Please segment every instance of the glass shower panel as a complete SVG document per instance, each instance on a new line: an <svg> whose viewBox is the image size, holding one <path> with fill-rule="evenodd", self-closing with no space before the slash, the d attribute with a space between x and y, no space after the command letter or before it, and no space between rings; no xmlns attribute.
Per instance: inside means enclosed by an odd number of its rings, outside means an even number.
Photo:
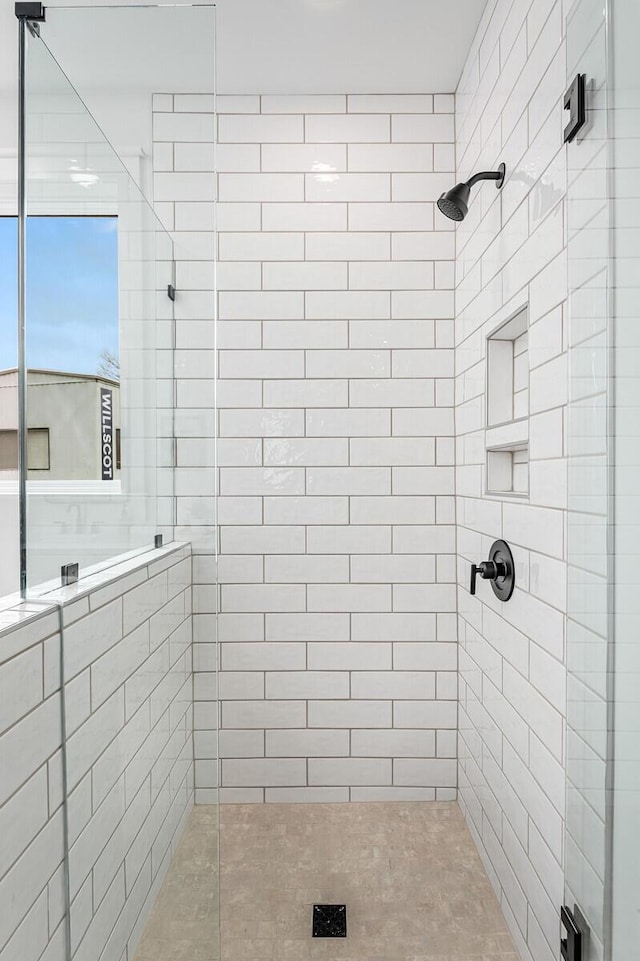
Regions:
<svg viewBox="0 0 640 961"><path fill-rule="evenodd" d="M640 79L638 71L638 37L640 33L640 8L636 0L611 0L611 78L610 123L612 151L613 241L612 280L615 316L615 390L613 420L615 455L614 497L615 581L612 594L615 634L613 673L613 739L611 873L611 959L618 961L637 956L640 939L640 841L638 831L640 820L640 335Z"/></svg>
<svg viewBox="0 0 640 961"><path fill-rule="evenodd" d="M27 400L27 578L30 591L59 580L62 565L78 563L82 577L116 557L153 548L155 534L164 534L165 542L173 538L172 460L173 454L173 312L168 286L174 284L172 242L139 188L43 41L29 35L26 68L27 313L26 324Z"/></svg>
<svg viewBox="0 0 640 961"><path fill-rule="evenodd" d="M569 397L567 435L568 477L568 518L567 541L568 579L566 657L567 661L566 814L566 903L572 911L577 906L591 929L587 961L600 961L605 955L608 924L609 835L611 815L608 799L609 758L608 731L609 689L608 662L611 636L610 473L612 458L609 423L611 399L610 218L608 111L607 9L589 0L576 0L567 17L567 87L578 72L587 76L587 123L567 149L567 204Z"/></svg>

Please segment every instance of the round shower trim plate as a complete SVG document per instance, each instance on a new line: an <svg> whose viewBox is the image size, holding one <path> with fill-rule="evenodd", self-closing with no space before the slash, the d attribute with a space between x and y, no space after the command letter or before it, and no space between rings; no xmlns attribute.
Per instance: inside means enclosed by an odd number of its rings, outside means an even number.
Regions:
<svg viewBox="0 0 640 961"><path fill-rule="evenodd" d="M495 184L497 189L501 189L504 184L505 180L506 172L506 167L504 163L500 163L497 169L500 174L501 174L500 178L496 180Z"/></svg>

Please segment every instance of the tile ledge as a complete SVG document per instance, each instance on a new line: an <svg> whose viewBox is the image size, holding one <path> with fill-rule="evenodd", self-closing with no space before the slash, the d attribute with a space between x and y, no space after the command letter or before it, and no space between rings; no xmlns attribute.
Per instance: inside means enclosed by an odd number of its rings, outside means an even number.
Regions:
<svg viewBox="0 0 640 961"><path fill-rule="evenodd" d="M175 541L160 548L138 553L133 556L121 555L123 559L108 567L82 578L75 584L64 587L54 586L55 582L51 581L40 585L32 597L22 601L17 593L0 599L0 637L21 629L26 625L48 615L60 605L65 606L89 595L95 591L120 580L135 572L146 568L150 569L148 576L153 576L166 568L162 565L158 571L152 570L158 563L176 554L176 562L191 556L191 542Z"/></svg>

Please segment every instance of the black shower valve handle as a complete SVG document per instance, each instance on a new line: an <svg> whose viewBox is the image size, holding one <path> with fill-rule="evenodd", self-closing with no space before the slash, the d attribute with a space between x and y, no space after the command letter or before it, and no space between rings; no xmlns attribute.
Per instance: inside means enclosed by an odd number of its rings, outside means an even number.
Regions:
<svg viewBox="0 0 640 961"><path fill-rule="evenodd" d="M471 595L476 595L476 583L478 575L485 580L491 581L494 594L501 600L507 601L512 595L515 584L515 566L512 553L507 543L502 540L497 540L492 544L489 554L489 559L478 564L472 563L471 568L470 591Z"/></svg>
<svg viewBox="0 0 640 961"><path fill-rule="evenodd" d="M501 576L505 576L506 566L502 563L490 560L479 563L481 564L471 564L471 573L470 594L476 595L476 579L479 574L483 579L494 580Z"/></svg>

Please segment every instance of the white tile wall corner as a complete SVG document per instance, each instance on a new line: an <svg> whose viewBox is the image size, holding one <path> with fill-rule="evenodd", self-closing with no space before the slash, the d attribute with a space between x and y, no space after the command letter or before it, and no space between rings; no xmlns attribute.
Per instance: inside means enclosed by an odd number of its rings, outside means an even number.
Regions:
<svg viewBox="0 0 640 961"><path fill-rule="evenodd" d="M453 475L453 228L447 221L434 228L434 199L454 177L453 98L424 96L355 98L339 97L226 97L218 121L217 168L219 264L218 381L221 777L223 800L328 800L412 798L419 784L430 798L452 798L456 788L456 766L450 742L455 723L456 652ZM166 97L155 112L157 187L168 226L175 231L178 255L177 340L177 494L179 535L194 542L196 799L207 802L216 786L215 574L210 536L214 519L214 331L211 316L214 167L206 136L210 114L193 114L194 140Z"/></svg>
<svg viewBox="0 0 640 961"><path fill-rule="evenodd" d="M68 738L69 824L72 952L75 959L110 957L132 961L137 941L193 801L191 582L191 549L181 546L142 566L130 565L126 573L73 599L63 608L66 722ZM61 754L60 647L59 613L56 607L25 619L11 611L2 616L0 675L0 831L2 838L0 861L0 957L25 961L66 958L62 763Z"/></svg>
<svg viewBox="0 0 640 961"><path fill-rule="evenodd" d="M567 393L566 318L566 152L562 142L565 71L564 14L560 0L489 0L455 96L458 180L504 161L508 176L500 194L489 184L474 188L468 218L457 226L455 354L459 633L460 637L459 796L466 820L478 845L523 961L550 961L558 957L559 909L564 895L566 518L567 473L564 425ZM528 302L529 312L531 448L528 497L486 496L484 438L486 336ZM471 598L467 584L470 561L486 558L491 541L500 536L513 546L517 571L517 590L508 604L499 603L486 583Z"/></svg>

